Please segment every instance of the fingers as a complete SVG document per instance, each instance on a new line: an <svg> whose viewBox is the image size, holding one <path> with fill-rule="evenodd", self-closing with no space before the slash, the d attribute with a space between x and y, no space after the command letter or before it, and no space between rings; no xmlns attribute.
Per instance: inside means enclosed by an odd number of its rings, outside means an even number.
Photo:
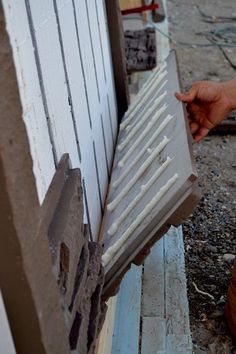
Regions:
<svg viewBox="0 0 236 354"><path fill-rule="evenodd" d="M190 90L190 91L185 94L178 92L175 93L175 97L180 101L185 103L189 103L193 102L197 95L197 88L193 86Z"/></svg>
<svg viewBox="0 0 236 354"><path fill-rule="evenodd" d="M195 142L199 142L201 140L206 136L207 136L210 130L207 128L203 127L198 130L197 131L194 135L193 133L193 138Z"/></svg>
<svg viewBox="0 0 236 354"><path fill-rule="evenodd" d="M196 122L190 122L189 126L190 124L190 131L193 136L199 129L199 124Z"/></svg>

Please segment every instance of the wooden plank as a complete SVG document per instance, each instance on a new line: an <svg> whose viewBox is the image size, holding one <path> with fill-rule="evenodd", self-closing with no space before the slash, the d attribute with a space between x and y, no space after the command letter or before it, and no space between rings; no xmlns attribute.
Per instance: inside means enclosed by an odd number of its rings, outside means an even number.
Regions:
<svg viewBox="0 0 236 354"><path fill-rule="evenodd" d="M192 348L191 336L189 335L168 335L166 340L167 342L167 354L173 354L171 353L178 354L191 354L193 353Z"/></svg>
<svg viewBox="0 0 236 354"><path fill-rule="evenodd" d="M16 354L16 353L12 337L5 308L3 301L1 291L0 293L0 339L1 337L0 344L0 353L9 354Z"/></svg>
<svg viewBox="0 0 236 354"><path fill-rule="evenodd" d="M164 240L162 237L153 247L150 254L145 261L144 265L143 284L142 309L142 316L147 317L156 316L164 318L165 314L165 279L164 275L165 271L164 264Z"/></svg>
<svg viewBox="0 0 236 354"><path fill-rule="evenodd" d="M94 64L97 80L99 94L99 98L101 113L104 122L103 126L105 138L108 144L105 153L107 154L108 162L108 169L110 170L113 157L113 133L109 115L110 113L107 99L107 95L109 90L106 84L107 69L105 66L103 49L101 40L100 27L98 21L98 6L102 6L101 2L91 1L87 1L87 8L88 18L89 30L91 34L91 45L93 49L93 53L95 60ZM101 163L100 158L103 157L104 159L104 155L99 157L99 172L103 175L105 175L104 171L104 167ZM105 199L106 193L107 184L104 184L103 188L106 188L103 191L103 204ZM97 136L96 128L94 128L94 136ZM101 120L100 122L100 130L101 128ZM115 88L110 87L111 90Z"/></svg>
<svg viewBox="0 0 236 354"><path fill-rule="evenodd" d="M116 312L114 333L113 337L112 350L111 354L138 354L139 350L139 331L140 321L141 299L141 289L142 267L132 266L130 271L126 275L121 285L120 291L118 295Z"/></svg>
<svg viewBox="0 0 236 354"><path fill-rule="evenodd" d="M190 335L189 314L188 302L186 284L184 253L184 248L182 232L182 228L171 228L165 238L165 281L166 305L167 335L171 334L178 335Z"/></svg>
<svg viewBox="0 0 236 354"><path fill-rule="evenodd" d="M101 220L101 214L108 184L106 153L108 153L108 148L105 152L103 129L110 128L110 125L102 125L101 116L108 117L109 113L107 103L107 96L101 96L105 93L101 89L96 66L96 59L92 39L94 35L91 30L89 19L90 14L88 10L88 2L84 0L74 1L74 8L78 33L77 33L80 46L81 57L84 73L84 77L86 85L88 103L90 115L91 123L92 136L94 144L94 157L96 170L95 174L99 188L100 210L100 219L98 216L99 204L91 192L93 187L87 186L88 202L91 213L91 220L94 237L96 238ZM94 174L89 173L94 183ZM91 18L91 22L98 19ZM93 43L98 47L99 43ZM85 183L88 184L85 178ZM91 200L89 197L91 194Z"/></svg>
<svg viewBox="0 0 236 354"><path fill-rule="evenodd" d="M120 5L121 11L134 8L141 7L143 5L142 0L121 0L119 1Z"/></svg>
<svg viewBox="0 0 236 354"><path fill-rule="evenodd" d="M57 19L61 34L61 43L64 53L64 58L70 92L71 107L72 107L74 113L75 127L80 144L81 158L81 172L85 182L89 216L84 220L87 224L89 219L91 222L92 235L96 235L101 219L101 214L99 192L100 185L99 187L97 183L94 183L94 176L96 176L96 170L93 146L93 133L90 124L90 111L87 88L83 70L83 65L81 58L80 46L78 40L77 25L72 1L69 1L65 4L63 0L59 0L55 3L58 18ZM94 203L98 208L93 207ZM103 141L100 136L101 142L102 145ZM106 178L106 173L104 173L104 178Z"/></svg>
<svg viewBox="0 0 236 354"><path fill-rule="evenodd" d="M35 49L38 53L42 75L49 112L49 119L54 140L54 145L57 157L57 161L59 161L63 153L69 153L73 169L79 166L78 145L76 139L71 111L68 99L68 94L64 69L58 33L56 18L53 5L53 2L49 2L44 0L39 3L31 0L26 0L28 11L29 23L31 23L32 31L32 35L35 34L35 39L37 47Z"/></svg>
<svg viewBox="0 0 236 354"><path fill-rule="evenodd" d="M107 15L110 40L112 57L114 71L116 94L117 98L118 114L119 122L128 108L129 101L128 85L126 69L124 47L124 42L123 27L121 21L121 15L118 0L105 0Z"/></svg>
<svg viewBox="0 0 236 354"><path fill-rule="evenodd" d="M161 317L143 317L142 320L142 329L141 350L141 354L166 354L166 320ZM168 354L171 354L176 352L168 352ZM185 353L184 351L182 354Z"/></svg>
<svg viewBox="0 0 236 354"><path fill-rule="evenodd" d="M107 304L108 307L105 321L100 335L98 341L96 354L109 354L111 353L112 345L113 332L114 328L115 317L117 298L117 296L113 296L115 297L110 298Z"/></svg>
<svg viewBox="0 0 236 354"><path fill-rule="evenodd" d="M19 87L22 106L22 116L25 123L29 140L32 159L33 161L33 169L36 180L38 196L41 204L43 200L55 171L55 166L52 146L51 145L51 138L48 129L46 116L44 107L42 97L36 63L35 62L34 49L30 34L27 15L24 3L21 1L13 1L6 0L2 1L5 13L7 27L11 40L11 44L14 56L14 61Z"/></svg>

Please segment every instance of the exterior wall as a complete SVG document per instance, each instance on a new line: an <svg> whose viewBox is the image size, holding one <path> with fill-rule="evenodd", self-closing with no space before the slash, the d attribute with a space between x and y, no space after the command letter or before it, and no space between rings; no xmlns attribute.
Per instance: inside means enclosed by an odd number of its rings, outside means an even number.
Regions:
<svg viewBox="0 0 236 354"><path fill-rule="evenodd" d="M117 113L110 52L106 20L106 14L103 0L56 0L52 1L16 0L2 0L6 18L7 28L10 36L14 57L23 110L23 117L27 130L33 162L33 168L36 181L39 200L41 204L63 153L69 153L71 162L73 168L79 167L81 171L84 194L85 216L84 222L89 224L91 238L96 239L101 219L117 133Z"/></svg>

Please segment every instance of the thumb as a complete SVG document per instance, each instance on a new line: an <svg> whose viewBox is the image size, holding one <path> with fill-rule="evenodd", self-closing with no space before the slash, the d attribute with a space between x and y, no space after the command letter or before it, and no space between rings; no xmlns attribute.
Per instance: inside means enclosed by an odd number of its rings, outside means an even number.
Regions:
<svg viewBox="0 0 236 354"><path fill-rule="evenodd" d="M191 88L190 91L185 94L178 92L175 93L175 97L180 101L184 102L185 103L189 103L193 102L196 97L197 93L197 90L195 88Z"/></svg>

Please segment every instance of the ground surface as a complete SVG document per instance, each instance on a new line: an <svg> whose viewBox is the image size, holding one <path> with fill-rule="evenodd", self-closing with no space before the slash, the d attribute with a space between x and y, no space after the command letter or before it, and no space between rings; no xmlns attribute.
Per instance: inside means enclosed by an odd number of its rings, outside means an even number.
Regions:
<svg viewBox="0 0 236 354"><path fill-rule="evenodd" d="M236 353L236 348L233 344L223 317L223 308L230 279L233 262L233 257L236 253L236 136L210 136L200 143L193 146L199 174L199 181L202 191L202 198L195 212L184 225L186 260L186 268L188 283L191 327L195 354L212 353L217 354ZM236 15L236 7L235 0L228 0L224 1L216 0L205 1L201 0L168 0L170 34L175 41L183 43L171 44L177 51L183 88L187 90L193 81L200 80L208 80L221 81L236 77L236 72L232 65L236 64L236 48L223 48L224 54L218 46L209 47L204 45L211 43L206 37L197 33L207 32L230 27L228 40L232 45L236 39L235 29L236 21L220 22L215 17L211 18L201 15L200 10L204 15L231 17ZM214 301L209 296L199 294L194 287L194 282L200 290L213 295ZM225 55L230 59L231 63L226 59ZM194 46L201 43L202 47ZM207 36L212 41L212 36Z"/></svg>

